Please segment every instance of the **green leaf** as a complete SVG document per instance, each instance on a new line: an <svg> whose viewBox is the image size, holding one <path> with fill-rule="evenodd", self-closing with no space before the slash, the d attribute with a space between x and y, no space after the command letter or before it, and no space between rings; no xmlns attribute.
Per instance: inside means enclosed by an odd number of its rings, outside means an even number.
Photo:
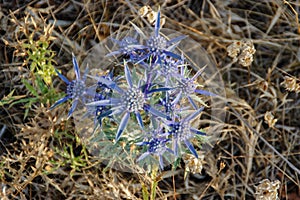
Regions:
<svg viewBox="0 0 300 200"><path fill-rule="evenodd" d="M143 200L149 200L149 193L147 189L147 187L143 182L142 184L142 192Z"/></svg>
<svg viewBox="0 0 300 200"><path fill-rule="evenodd" d="M37 91L36 90L29 82L24 79L22 79L22 83L24 84L28 91L30 91L34 96L38 97L39 96Z"/></svg>
<svg viewBox="0 0 300 200"><path fill-rule="evenodd" d="M181 159L182 158L177 158L174 163L173 166L173 170L177 170L175 169L180 165Z"/></svg>
<svg viewBox="0 0 300 200"><path fill-rule="evenodd" d="M192 94L193 95L190 95L192 99L198 102L202 105L206 107L209 107L201 98L196 95Z"/></svg>
<svg viewBox="0 0 300 200"><path fill-rule="evenodd" d="M5 106L3 105L12 104L10 103L16 100L21 99L25 97L26 97L26 95L12 96L14 92L14 90L12 90L7 96L3 97L0 101L0 106Z"/></svg>
<svg viewBox="0 0 300 200"><path fill-rule="evenodd" d="M34 98L23 98L10 104L9 108L10 108L14 105L21 103L28 103L31 99L35 99L37 102L37 98L36 97ZM25 95L24 97L26 97Z"/></svg>
<svg viewBox="0 0 300 200"><path fill-rule="evenodd" d="M28 104L27 102L24 107L26 108L23 119L24 121L28 115L29 111L31 108L33 103L37 102L39 100L36 98L29 98Z"/></svg>
<svg viewBox="0 0 300 200"><path fill-rule="evenodd" d="M46 94L48 91L48 89L42 80L39 76L37 76L36 83L38 85L39 89L42 93L42 94Z"/></svg>

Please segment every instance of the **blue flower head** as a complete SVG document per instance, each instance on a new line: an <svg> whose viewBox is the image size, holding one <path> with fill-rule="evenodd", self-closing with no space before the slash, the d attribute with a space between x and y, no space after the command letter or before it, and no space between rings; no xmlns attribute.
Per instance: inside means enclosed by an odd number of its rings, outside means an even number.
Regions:
<svg viewBox="0 0 300 200"><path fill-rule="evenodd" d="M130 58L126 61L130 61L134 62L138 60L142 53L143 45L140 45L137 40L133 37L127 36L120 40L114 39L111 40L119 46L119 49L111 52L105 56L108 56L121 55L125 57L129 57Z"/></svg>
<svg viewBox="0 0 300 200"><path fill-rule="evenodd" d="M102 126L102 119L109 116L111 113L110 108L112 107L109 105L100 105L96 106L86 106L87 110L83 117L83 118L90 117L94 117L94 121L95 129L96 131L97 128ZM112 96L113 90L108 86L104 83L100 81L97 81L96 85L94 87L90 87L94 89L94 98L86 102L88 103L106 100L110 99ZM111 82L115 82L118 83L120 79L120 76L114 76L113 70L110 71L110 72L105 75L99 76L103 79L105 79Z"/></svg>
<svg viewBox="0 0 300 200"><path fill-rule="evenodd" d="M191 142L190 141L196 134L199 135L204 135L206 134L192 127L191 126L191 121L197 117L203 109L203 107L202 107L190 115L182 119L178 122L174 121L166 121L165 123L170 127L169 134L172 136L173 140L173 149L176 155L178 155L179 147L180 143L184 143L191 153L198 159L198 155Z"/></svg>
<svg viewBox="0 0 300 200"><path fill-rule="evenodd" d="M158 63L161 64L163 59L167 56L172 58L179 59L181 58L181 56L173 52L176 47L179 43L182 40L188 36L185 35L179 36L175 38L168 40L160 34L160 14L161 16L160 9L157 13L155 26L154 30L154 34L149 38L146 40L146 44L144 46L145 50L147 50L147 53L143 56L141 57L140 62L146 60L151 59L154 63ZM142 32L138 27L134 26L138 33ZM142 38L146 36L142 34Z"/></svg>
<svg viewBox="0 0 300 200"><path fill-rule="evenodd" d="M106 100L112 97L113 90L108 86L104 83L100 81L98 81L97 84L96 92L95 94L94 101ZM95 109L94 114L96 118L100 125L101 127L101 119L107 116L112 112L108 111L110 110L110 106L100 105L93 108ZM118 83L120 79L120 76L114 76L113 71L112 69L107 75L103 76L100 76L103 78L113 82ZM90 108L89 106L88 108Z"/></svg>
<svg viewBox="0 0 300 200"><path fill-rule="evenodd" d="M174 152L169 148L168 147L169 142L171 141L168 137L168 133L163 133L163 129L160 127L157 128L152 130L146 134L145 141L137 143L137 145L142 146L147 146L147 151L140 156L137 160L137 162L138 162L144 159L149 156L157 156L159 159L159 165L162 170L163 168L163 155L167 152L174 154Z"/></svg>
<svg viewBox="0 0 300 200"><path fill-rule="evenodd" d="M63 75L57 70L56 71L56 72L61 79L67 84L66 95L66 96L60 99L53 104L50 108L50 110L65 102L70 99L72 100L72 105L70 110L68 114L68 119L72 114L77 106L79 101L81 101L84 103L86 99L86 95L91 94L91 91L87 88L85 82L87 77L88 68L86 68L85 72L82 78L81 77L79 67L75 56L72 53L72 60L76 78L75 80L70 81Z"/></svg>
<svg viewBox="0 0 300 200"><path fill-rule="evenodd" d="M185 110L189 108L187 107L181 107L181 104L180 106L179 101L181 97L180 95L176 95L170 96L170 92L166 91L168 92L165 92L165 96L164 98L160 98L160 102L159 102L162 107L163 105L164 111L169 118L170 119L175 119L176 117L178 118L180 113Z"/></svg>
<svg viewBox="0 0 300 200"><path fill-rule="evenodd" d="M205 90L201 90L197 89L199 85L200 84L197 84L196 80L201 74L205 67L198 71L197 72L192 78L186 77L184 73L184 67L181 67L181 76L177 80L176 92L178 93L177 95L181 96L186 97L196 111L198 108L198 107L193 99L193 95L198 94L209 96L216 96L215 94Z"/></svg>
<svg viewBox="0 0 300 200"><path fill-rule="evenodd" d="M155 63L161 63L166 56L175 58L180 60L181 56L173 52L176 47L180 41L188 36L183 35L169 40L164 37L160 34L160 9L157 13L156 21L154 30L154 34L148 38L143 32L142 30L132 23L133 26L137 34L138 34L145 40L145 44L141 44L133 37L127 36L120 40L112 39L112 41L118 45L119 49L109 53L107 56L119 55L128 56L130 58L126 60L136 63L140 63L148 61L150 59Z"/></svg>
<svg viewBox="0 0 300 200"><path fill-rule="evenodd" d="M173 77L179 76L179 72L178 68L182 65L184 64L183 58L179 59L175 59L171 57L165 57L162 62L160 66L159 64L158 72L161 76L165 77L166 81L166 85L168 85L169 83L169 80Z"/></svg>
<svg viewBox="0 0 300 200"><path fill-rule="evenodd" d="M147 103L148 95L154 92L159 92L162 90L158 89L147 91L142 90L141 83L141 79L138 84L134 84L132 80L132 76L126 62L124 62L124 72L127 84L126 88L122 88L115 82L102 77L96 77L90 76L93 78L104 84L113 90L118 94L108 99L92 102L87 104L87 106L111 106L110 110L106 113L111 116L116 115L123 114L117 131L115 141L116 139L116 143L120 138L126 127L128 123L131 113L135 114L138 124L143 131L144 126L141 114L140 112L144 110L144 111L149 112L156 116L161 117L167 118L167 116L155 109ZM162 88L163 91L166 88Z"/></svg>

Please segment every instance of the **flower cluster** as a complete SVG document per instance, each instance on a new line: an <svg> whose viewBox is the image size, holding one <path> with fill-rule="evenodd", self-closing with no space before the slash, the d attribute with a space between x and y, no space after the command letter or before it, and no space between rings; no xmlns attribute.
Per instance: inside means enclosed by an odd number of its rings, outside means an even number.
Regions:
<svg viewBox="0 0 300 200"><path fill-rule="evenodd" d="M202 104L201 95L211 96L215 95L205 90L201 90L197 80L201 74L202 70L193 74L188 59L184 56L184 52L177 50L179 43L183 41L187 36L183 35L177 37L169 38L161 34L160 15L160 10L157 13L154 30L151 36L147 37L143 31L133 24L136 33L134 37L129 36L119 39L111 39L119 47L106 55L108 57L116 57L118 63L113 66L114 70L117 76L113 74L113 69L106 75L88 75L86 71L82 79L81 79L77 62L74 56L73 61L76 76L76 80L70 81L57 71L58 74L67 85L66 97L56 102L51 108L53 108L69 99L73 101L72 107L68 115L69 117L74 111L79 100L81 101L87 109L88 115L94 117L96 126L103 130L105 126L113 124L116 127L114 141L116 144L120 140L133 143L138 146L140 155L137 161L142 161L149 157L157 158L160 168L163 168L164 159L166 154L171 154L178 158L183 152L188 151L198 158L197 150L194 147L193 142L197 139L205 137L205 133L199 130L198 127L193 127L193 123L199 116L204 108ZM90 79L96 83L89 87L85 85L86 78ZM121 68L122 72L116 73Z"/></svg>

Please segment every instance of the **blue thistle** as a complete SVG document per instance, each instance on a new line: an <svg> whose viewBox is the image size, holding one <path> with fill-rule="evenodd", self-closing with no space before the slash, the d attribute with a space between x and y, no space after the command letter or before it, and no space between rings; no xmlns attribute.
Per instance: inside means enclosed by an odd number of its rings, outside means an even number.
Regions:
<svg viewBox="0 0 300 200"><path fill-rule="evenodd" d="M185 64L184 63L183 58L179 59L175 59L170 57L165 57L162 61L161 65L159 65L158 70L159 75L163 77L165 77L165 83L166 87L168 85L174 84L171 82L171 83L169 82L172 77L179 77L179 72L178 68L182 66L181 65Z"/></svg>
<svg viewBox="0 0 300 200"><path fill-rule="evenodd" d="M72 114L77 106L79 101L82 101L84 104L86 100L86 95L92 95L92 94L91 90L87 88L85 83L87 76L88 68L86 68L86 69L82 78L81 79L79 67L75 56L72 53L72 60L76 78L75 80L70 81L63 75L57 70L55 69L59 77L67 84L66 95L66 96L60 99L53 104L50 108L50 110L54 109L54 108L70 99L72 100L72 104L71 108L68 113L68 119Z"/></svg>
<svg viewBox="0 0 300 200"><path fill-rule="evenodd" d="M170 141L170 139L166 136L170 135L167 133L163 133L163 129L161 128L156 128L147 133L146 136L145 141L137 143L136 144L140 146L147 146L147 151L140 156L137 160L137 162L138 162L144 159L149 156L157 156L159 159L159 165L162 170L163 168L163 155L167 152L174 154L174 152L167 146Z"/></svg>
<svg viewBox="0 0 300 200"><path fill-rule="evenodd" d="M84 115L83 118L89 117L92 116L94 117L94 123L96 127L98 122L101 128L102 124L102 119L110 114L109 110L110 108L110 106L106 106L100 105L98 106L93 107L89 106L87 107L87 111ZM113 90L110 88L105 84L99 81L97 83L93 88L95 92L94 93L94 98L86 102L93 102L97 101L106 100L110 98L112 96ZM114 77L113 74L113 70L111 70L108 74L101 76L101 77L110 81L113 81L118 82L120 78L120 76Z"/></svg>
<svg viewBox="0 0 300 200"><path fill-rule="evenodd" d="M198 108L192 97L195 93L198 94L209 96L216 96L216 95L210 92L205 90L200 90L196 88L200 85L196 83L196 79L197 79L204 69L197 71L197 73L191 78L187 77L187 79L184 74L184 70L182 66L181 69L181 79L180 77L177 81L176 91L179 93L177 95L186 97L196 111Z"/></svg>
<svg viewBox="0 0 300 200"><path fill-rule="evenodd" d="M157 13L156 21L154 31L154 35L147 39L146 44L145 46L144 44L144 49L148 51L141 57L139 62L142 62L146 60L151 58L154 63L158 63L161 64L163 59L167 56L172 58L179 59L182 57L172 52L176 47L179 43L182 40L188 36L184 35L168 40L160 34L160 14L161 16L160 9ZM142 32L138 27L134 25L134 27L138 33L139 33L146 39L144 34L141 34Z"/></svg>
<svg viewBox="0 0 300 200"><path fill-rule="evenodd" d="M142 50L144 47L138 43L137 39L128 36L126 37L125 37L121 40L117 40L112 38L112 41L116 43L119 47L119 49L115 51L109 53L105 56L121 55L126 57L127 56L130 58L126 61L131 61L133 62L138 60L143 51Z"/></svg>
<svg viewBox="0 0 300 200"><path fill-rule="evenodd" d="M191 142L190 143L190 139L194 138L195 135L204 135L206 134L192 127L191 126L191 121L196 118L203 109L203 107L196 111L192 114L186 117L178 122L174 121L165 121L166 124L170 127L169 134L172 135L173 141L173 146L175 154L178 155L179 148L178 148L181 143L184 143L191 153L198 159L198 155Z"/></svg>
<svg viewBox="0 0 300 200"><path fill-rule="evenodd" d="M201 101L196 94L214 96L216 95L207 91L198 89L197 79L205 67L198 71L192 76L186 72L191 63L184 58L184 52L178 54L177 47L182 40L188 36L184 35L170 39L161 34L160 19L161 14L159 9L157 15L154 30L150 37L139 28L133 24L135 32L133 37L126 36L119 40L115 39L111 39L118 49L110 52L105 56L116 56L118 61L124 60L124 76L114 76L113 70L104 76L89 76L86 69L81 78L79 68L76 57L72 54L73 65L76 76L75 80L70 81L64 76L56 70L57 74L67 85L66 96L60 99L52 105L50 109L52 109L68 100L72 100L72 105L68 115L68 119L72 114L80 101L88 107L85 108L87 112L79 119L92 116L94 117L94 131L101 125L104 118L118 122L118 125L115 137L115 142L118 142L128 125L130 120L136 121L138 125L132 127L131 130L136 127L140 128L139 135L127 133L136 137L127 137L129 145L142 140L136 144L143 147L143 151L137 161L140 161L149 156L153 156L159 160L159 168L163 169L164 159L167 160L170 154L177 156L181 150L181 144L185 145L184 149L188 149L197 159L198 157L197 153L191 141L196 135L204 135L206 134L192 127L191 123L200 113L204 109L198 107L195 101ZM90 87L86 87L86 77L94 79L96 83ZM196 111L184 117L182 113L192 106ZM135 68L133 77L127 64L130 62ZM190 104L186 105L187 99Z"/></svg>
<svg viewBox="0 0 300 200"><path fill-rule="evenodd" d="M160 10L158 10L154 31L154 35L149 38L146 37L142 30L132 23L132 24L136 31L142 38L146 40L146 44L139 44L135 38L131 37L125 37L121 40L112 39L112 41L119 45L119 49L106 55L109 56L118 55L129 56L129 60L128 58L127 61L131 61L137 63L142 63L150 59L155 63L161 63L164 57L169 56L167 57L172 57L178 59L182 57L172 52L182 39L188 37L184 35L168 40L164 37L160 35Z"/></svg>
<svg viewBox="0 0 300 200"><path fill-rule="evenodd" d="M97 82L97 87L94 101L106 100L112 97L113 90L104 83L103 83L100 81ZM100 125L101 125L101 121L102 119L110 114L110 106L103 106L99 105L101 106L96 106L96 117ZM113 74L113 70L112 70L105 76L100 76L103 78L113 82L118 83L119 82L121 77L119 76L114 77Z"/></svg>
<svg viewBox="0 0 300 200"><path fill-rule="evenodd" d="M124 113L121 120L116 135L116 141L119 140L127 125L130 117L130 113L134 113L136 117L137 121L139 125L142 130L144 129L142 118L140 112L143 110L151 113L156 116L160 117L167 118L167 116L159 111L155 109L147 103L147 99L149 94L156 92L165 91L165 88L159 89L155 89L147 91L143 91L141 85L141 79L137 86L133 84L132 77L126 62L124 62L124 68L125 76L127 84L127 88L125 89L120 88L114 81L108 80L102 77L91 77L101 82L113 90L117 92L119 96L118 98L112 97L108 99L92 102L87 104L87 106L111 106L110 110L107 112L107 116L117 115Z"/></svg>
<svg viewBox="0 0 300 200"><path fill-rule="evenodd" d="M165 91L165 96L164 98L160 98L160 102L159 103L164 109L164 111L169 118L170 119L174 119L179 117L178 114L183 111L188 109L190 107L180 107L179 101L181 97L182 96L178 95L175 94L171 96L169 91L167 91L166 93Z"/></svg>

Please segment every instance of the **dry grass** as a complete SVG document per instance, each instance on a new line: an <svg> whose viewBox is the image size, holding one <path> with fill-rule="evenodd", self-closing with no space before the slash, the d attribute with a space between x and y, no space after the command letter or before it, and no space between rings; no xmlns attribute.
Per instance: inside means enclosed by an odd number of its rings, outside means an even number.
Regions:
<svg viewBox="0 0 300 200"><path fill-rule="evenodd" d="M158 175L160 181L157 188L157 199L255 199L256 186L264 179L281 181L278 192L279 199L300 200L300 182L299 178L300 160L300 100L299 96L300 68L300 48L299 1L264 0L260 1L248 0L241 1L229 0L175 1L149 1L148 5L155 9L160 5L166 20L165 27L176 30L188 35L201 44L207 51L215 63L224 80L226 95L223 100L225 104L226 118L224 122L220 122L223 127L218 144L205 156L202 174L190 175L184 181L184 162L177 170L166 169ZM0 199L142 199L142 188L150 190L151 177L145 174L131 174L105 168L98 159L90 155L74 130L72 122L63 119L67 110L63 108L48 112L50 102L42 103L36 102L32 106L26 119L24 120L24 104L2 105L0 111ZM114 32L128 28L130 19L140 26L148 26L147 20L140 18L137 13L144 4L140 1L57 1L36 0L32 1L6 1L0 4L0 55L1 70L0 77L0 99L6 99L10 92L14 89L14 96L20 99L31 95L26 89L21 79L32 77L27 64L23 62L26 57L20 45L26 38L24 27L29 31L34 29L36 38L47 34L44 30L44 25L55 24L51 35L53 39L50 43L50 49L56 52L56 67L66 72L71 69L71 52L75 52L80 64L90 48ZM227 48L235 40L252 39L256 50L251 66L244 67L227 56ZM286 83L282 84L286 76L291 78ZM55 79L53 84L58 85L59 81ZM270 192L265 192L266 199Z"/></svg>

